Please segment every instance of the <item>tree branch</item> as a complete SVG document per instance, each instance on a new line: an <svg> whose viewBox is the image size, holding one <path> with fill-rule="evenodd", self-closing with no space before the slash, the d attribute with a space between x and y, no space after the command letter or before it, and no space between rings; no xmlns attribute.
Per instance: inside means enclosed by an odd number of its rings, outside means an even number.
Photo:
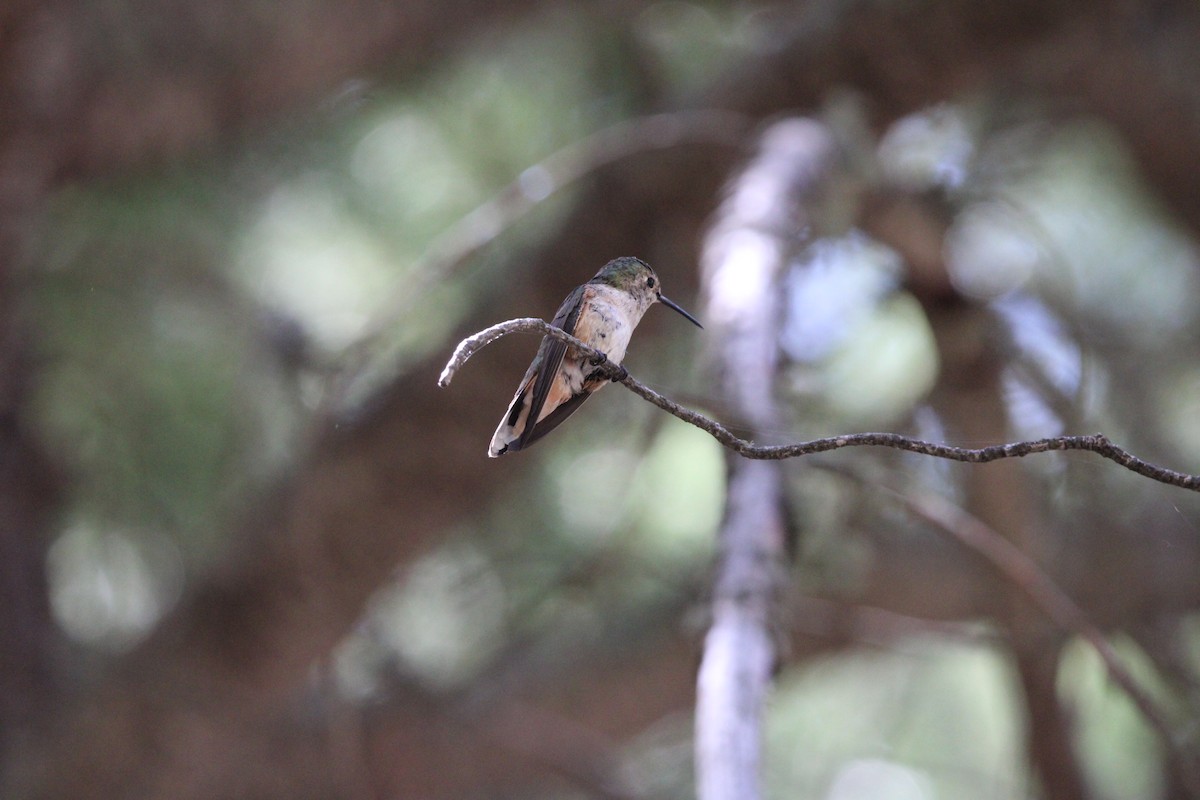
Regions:
<svg viewBox="0 0 1200 800"><path fill-rule="evenodd" d="M754 153L727 184L723 199L703 237L700 265L707 313L719 346L714 350L712 374L720 397L739 418L757 429L778 429L781 417L772 388L777 382L781 308L777 288L793 248L811 227L809 204L824 184L837 152L830 133L819 122L787 117L762 131ZM711 616L697 677L694 753L697 797L701 800L750 800L762 797L764 711L778 659L779 600L787 580L789 535L784 510L784 479L780 462L734 460L729 466L724 517L718 532L718 552L712 581Z"/></svg>
<svg viewBox="0 0 1200 800"><path fill-rule="evenodd" d="M600 367L610 379L674 416L707 432L722 445L746 458L760 460L778 460L805 456L850 447L873 446L893 448L944 459L969 463L983 463L1054 451L1088 451L1112 461L1138 474L1164 484L1193 491L1200 491L1200 475L1176 471L1143 460L1111 441L1103 433L1054 437L974 448L964 448L928 442L899 434L872 432L841 435L782 445L758 445L737 436L720 423L696 411L680 405L641 383L620 366L605 361ZM439 377L438 386L447 387L458 370L480 349L506 335L518 332L535 332L555 337L576 349L585 357L596 358L604 355L563 331L538 318L518 318L491 326L461 341Z"/></svg>
<svg viewBox="0 0 1200 800"><path fill-rule="evenodd" d="M1079 606L1030 557L984 522L943 498L927 493L917 495L873 481L872 485L879 487L899 501L910 513L948 534L965 546L982 556L1032 600L1035 605L1061 629L1074 634L1088 642L1102 661L1110 678L1125 692L1148 725L1158 733L1171 764L1191 797L1200 797L1200 771L1182 747L1166 716L1125 667L1120 657L1102 632ZM837 473L865 482L865 478L850 471L832 467Z"/></svg>

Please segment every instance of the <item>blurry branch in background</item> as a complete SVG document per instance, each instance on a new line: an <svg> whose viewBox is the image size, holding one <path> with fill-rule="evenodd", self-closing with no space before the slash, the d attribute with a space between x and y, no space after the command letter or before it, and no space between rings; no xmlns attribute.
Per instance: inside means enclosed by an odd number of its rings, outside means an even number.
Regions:
<svg viewBox="0 0 1200 800"><path fill-rule="evenodd" d="M964 546L983 557L1009 581L1023 592L1058 628L1086 640L1100 658L1112 680L1125 692L1147 723L1161 738L1169 762L1191 797L1200 797L1200 766L1188 755L1166 717L1147 693L1141 689L1103 633L1079 606L1022 550L989 526L954 503L932 493L916 493L898 488L840 465L822 464L818 468L847 477L865 486L877 488L896 499L909 513L948 534Z"/></svg>
<svg viewBox="0 0 1200 800"><path fill-rule="evenodd" d="M762 132L756 153L734 174L702 242L701 266L707 317L716 340L713 387L736 416L754 430L775 430L783 425L774 390L777 383L781 311L779 284L796 248L806 243L812 229L809 211L824 186L838 152L833 138L825 126L805 118L780 120ZM768 461L735 460L730 463L725 514L718 535L718 553L713 580L710 627L705 637L697 681L694 746L697 795L701 800L738 800L762 796L763 716L774 673L780 660L778 634L782 627L780 597L787 583L789 535L786 521L782 465Z"/></svg>
<svg viewBox="0 0 1200 800"><path fill-rule="evenodd" d="M555 194L600 169L642 153L693 144L733 148L744 145L746 135L757 122L751 117L733 111L701 109L658 114L622 121L564 147L543 160L523 170L517 178L434 239L422 257L410 269L412 280L403 283L403 291L395 294L388 307L378 314L368 330L334 363L340 364L330 397L335 405L341 402L350 385L364 373L369 362L377 358L387 363L385 335L396 328L407 314L417 307L434 287L452 277L470 258L511 228L537 206Z"/></svg>
<svg viewBox="0 0 1200 800"><path fill-rule="evenodd" d="M435 238L413 269L417 281L395 297L395 304L368 336L377 335L418 303L429 289L451 276L478 251L489 244L543 201L601 168L645 152L668 149L687 144L696 144L735 148L743 145L747 134L757 122L754 118L734 111L700 109L657 114L619 122L572 143L522 171L514 181Z"/></svg>
<svg viewBox="0 0 1200 800"><path fill-rule="evenodd" d="M1200 474L1188 474L1147 462L1112 442L1103 434L1060 436L974 448L965 448L929 442L894 433L878 432L847 434L782 445L758 445L737 436L722 424L694 410L682 406L638 381L620 366L605 362L599 366L611 379L670 414L703 430L725 447L746 458L758 460L780 460L806 456L844 448L869 446L893 448L948 460L977 464L1055 451L1088 451L1112 461L1142 476L1167 485L1200 492ZM535 332L555 337L577 349L586 356L600 360L603 354L543 320L535 318L518 318L491 326L461 341L437 381L441 387L449 386L454 374L481 348L510 333Z"/></svg>

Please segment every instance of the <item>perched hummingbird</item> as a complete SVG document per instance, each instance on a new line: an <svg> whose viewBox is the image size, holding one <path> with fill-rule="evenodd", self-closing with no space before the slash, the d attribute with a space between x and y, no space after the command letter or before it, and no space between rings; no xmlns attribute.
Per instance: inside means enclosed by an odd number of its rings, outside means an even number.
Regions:
<svg viewBox="0 0 1200 800"><path fill-rule="evenodd" d="M593 278L570 293L562 303L551 323L604 354L609 361L620 365L634 329L650 306L658 301L678 312L700 328L700 323L684 309L662 295L657 276L647 263L633 257L621 257L608 262ZM549 336L545 336L510 405L494 434L489 449L489 456L493 457L526 448L561 424L594 392L608 382L593 361L568 349L566 344Z"/></svg>

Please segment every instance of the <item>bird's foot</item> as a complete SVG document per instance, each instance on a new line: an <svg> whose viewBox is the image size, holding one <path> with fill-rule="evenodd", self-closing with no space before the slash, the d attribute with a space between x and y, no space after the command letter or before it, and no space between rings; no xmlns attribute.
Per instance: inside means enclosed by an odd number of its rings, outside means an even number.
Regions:
<svg viewBox="0 0 1200 800"><path fill-rule="evenodd" d="M608 369L603 371L608 374L609 380L614 380L620 382L625 380L628 376L628 372L622 365L610 362L605 354L600 353L596 356L590 358L588 363L592 366L599 367L607 365Z"/></svg>

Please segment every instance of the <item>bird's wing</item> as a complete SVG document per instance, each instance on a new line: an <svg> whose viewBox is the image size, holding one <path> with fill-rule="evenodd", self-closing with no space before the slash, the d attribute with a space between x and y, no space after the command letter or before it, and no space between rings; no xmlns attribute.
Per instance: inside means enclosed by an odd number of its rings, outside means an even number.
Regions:
<svg viewBox="0 0 1200 800"><path fill-rule="evenodd" d="M521 447L527 447L549 433L579 408L581 404L591 396L591 392L580 392L558 406L542 420L534 426L527 426L521 442Z"/></svg>
<svg viewBox="0 0 1200 800"><path fill-rule="evenodd" d="M521 449L537 438L545 434L549 430L538 432L535 436L535 429L539 427L537 421L554 381L567 349L567 344L551 337L544 337L542 344L541 363L533 387L531 402L524 429L515 449ZM563 302L552 321L551 325L573 335L583 303L586 283L575 289ZM562 405L572 405L572 410L579 405L572 398ZM561 417L555 424L561 421Z"/></svg>

